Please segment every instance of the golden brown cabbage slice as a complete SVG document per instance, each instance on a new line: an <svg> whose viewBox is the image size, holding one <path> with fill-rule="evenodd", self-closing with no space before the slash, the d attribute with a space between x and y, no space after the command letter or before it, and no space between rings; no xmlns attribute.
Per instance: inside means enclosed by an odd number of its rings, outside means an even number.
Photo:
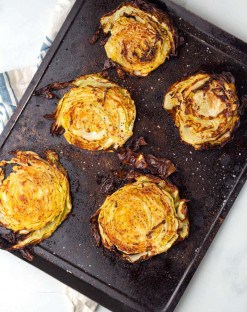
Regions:
<svg viewBox="0 0 247 312"><path fill-rule="evenodd" d="M106 150L112 147L117 148L121 146L132 136L132 132L136 115L136 111L134 103L128 91L97 74L83 76L79 77L71 83L72 87L62 98L59 102L54 115L55 119L51 132L60 134L62 129L65 138L69 143L88 150Z"/></svg>
<svg viewBox="0 0 247 312"><path fill-rule="evenodd" d="M8 164L14 164L12 171L8 177L4 180L4 170L1 168L0 203L0 225L16 233L17 240L9 249L20 249L32 244L36 244L52 235L52 234L68 215L72 208L70 194L69 183L66 171L59 162L58 155L49 150L44 153L46 153L46 159L42 159L38 154L30 151L17 151L15 156L9 161L2 161L0 164L2 167Z"/></svg>
<svg viewBox="0 0 247 312"><path fill-rule="evenodd" d="M98 231L100 240L105 248L116 252L123 258L133 263L140 260L145 260L153 256L167 251L176 241L185 239L188 235L189 231L189 222L187 216L187 211L186 200L180 199L178 189L173 185L165 180L150 176L141 175L135 179L135 182L126 185L108 197L98 211L92 216L91 220L94 231Z"/></svg>
<svg viewBox="0 0 247 312"><path fill-rule="evenodd" d="M238 114L239 101L237 95L233 76L229 73L216 74L198 73L172 85L165 96L164 103L164 108L172 114L176 125L179 129L180 135L183 141L193 146L196 150L225 144L231 138L233 130L239 125L239 112Z"/></svg>
<svg viewBox="0 0 247 312"><path fill-rule="evenodd" d="M137 2L127 2L122 4L115 10L103 16L100 21L103 32L110 35L104 47L108 58L121 66L123 70L134 76L146 76L152 71L162 64L168 58L170 54L175 54L177 42L177 33L168 15L149 4L139 1Z"/></svg>

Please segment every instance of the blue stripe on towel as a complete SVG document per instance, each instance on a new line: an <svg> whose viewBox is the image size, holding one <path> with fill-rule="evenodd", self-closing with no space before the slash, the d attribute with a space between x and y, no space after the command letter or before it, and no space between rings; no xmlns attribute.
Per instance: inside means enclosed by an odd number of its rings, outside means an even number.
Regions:
<svg viewBox="0 0 247 312"><path fill-rule="evenodd" d="M44 57L49 49L52 43L52 40L48 37L46 35L45 40L42 45L40 51L40 55L39 53L37 67L39 67L44 58Z"/></svg>
<svg viewBox="0 0 247 312"><path fill-rule="evenodd" d="M42 45L41 49L41 53L43 51L47 51L50 47L50 45L48 45L44 42Z"/></svg>
<svg viewBox="0 0 247 312"><path fill-rule="evenodd" d="M8 91L4 77L4 75L2 74L0 74L0 102L7 103L5 104L11 105L12 105L12 104L9 92Z"/></svg>
<svg viewBox="0 0 247 312"><path fill-rule="evenodd" d="M46 36L46 40L49 42L51 43L49 44L52 44L52 40L50 38Z"/></svg>
<svg viewBox="0 0 247 312"><path fill-rule="evenodd" d="M7 72L6 72L3 74L5 79L5 83L7 88L12 101L10 102L12 103L11 107L13 111L14 111L18 103L18 101L14 92L11 86L9 76Z"/></svg>
<svg viewBox="0 0 247 312"><path fill-rule="evenodd" d="M10 85L8 77L6 73L1 73L0 76L0 132L2 131L4 127L7 123L16 107L17 103L17 100L15 95Z"/></svg>
<svg viewBox="0 0 247 312"><path fill-rule="evenodd" d="M10 117L7 110L6 106L2 103L0 101L0 110L2 108L3 113L6 115L7 119L8 121Z"/></svg>

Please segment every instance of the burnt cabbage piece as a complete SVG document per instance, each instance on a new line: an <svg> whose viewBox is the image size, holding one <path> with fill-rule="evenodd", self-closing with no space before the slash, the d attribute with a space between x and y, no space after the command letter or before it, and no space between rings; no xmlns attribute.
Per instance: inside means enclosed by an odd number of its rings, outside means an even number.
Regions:
<svg viewBox="0 0 247 312"><path fill-rule="evenodd" d="M200 72L172 85L169 90L164 99L164 108L170 112L178 128L182 140L191 145L197 150L225 144L232 136L233 131L239 124L239 115L238 111L239 105L234 79L230 73L215 74L201 73Z"/></svg>
<svg viewBox="0 0 247 312"><path fill-rule="evenodd" d="M64 134L65 139L70 143L84 149L93 150L107 150L113 148L115 149L121 146L132 136L132 132L136 115L136 110L135 105L128 91L98 74L94 74L79 77L70 83L71 88L61 99L58 104L56 111L52 116L55 120L50 131L55 134Z"/></svg>
<svg viewBox="0 0 247 312"><path fill-rule="evenodd" d="M103 16L100 21L101 27L104 33L109 36L104 46L108 58L120 66L125 71L131 75L138 76L146 76L152 71L162 64L170 55L174 55L176 51L177 41L178 36L176 30L167 14L159 10L155 7L142 1L128 2L122 4L115 10Z"/></svg>
<svg viewBox="0 0 247 312"><path fill-rule="evenodd" d="M15 240L7 249L21 249L30 245L36 244L50 236L65 219L72 209L69 183L67 173L60 163L57 154L49 150L45 151L46 159L42 159L38 154L30 151L19 151L15 152L15 156L9 161L0 161L1 171L0 198L0 225L12 231L15 235ZM4 177L4 168L7 164L14 165L11 172L8 177Z"/></svg>
<svg viewBox="0 0 247 312"><path fill-rule="evenodd" d="M116 253L122 258L132 263L147 259L153 256L164 252L171 248L174 243L187 237L189 232L189 222L187 216L187 208L185 199L180 199L178 189L172 184L165 180L149 175L140 175L135 178L135 182L127 184L108 197L100 208L91 218L92 228L97 244L102 243L105 248Z"/></svg>

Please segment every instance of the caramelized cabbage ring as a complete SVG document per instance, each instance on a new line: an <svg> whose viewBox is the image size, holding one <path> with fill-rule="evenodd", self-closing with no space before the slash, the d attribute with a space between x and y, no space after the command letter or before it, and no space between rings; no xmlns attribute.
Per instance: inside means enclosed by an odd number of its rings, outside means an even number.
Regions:
<svg viewBox="0 0 247 312"><path fill-rule="evenodd" d="M20 151L16 152L16 156L9 161L1 161L0 166L4 166L7 164L14 164L13 170L8 177L4 180L4 170L1 168L0 203L0 225L13 231L18 235L18 240L10 249L20 249L28 245L38 243L51 235L67 216L72 209L70 196L69 183L66 171L59 162L58 156L53 152L48 150L46 153L46 160L39 157L39 155L30 151Z"/></svg>
<svg viewBox="0 0 247 312"><path fill-rule="evenodd" d="M165 96L164 103L164 108L172 114L176 125L179 129L182 140L191 145L197 150L210 147L217 145L222 145L230 139L233 131L239 124L239 116L238 109L239 103L233 77L230 73L214 74L198 73L172 85Z"/></svg>
<svg viewBox="0 0 247 312"><path fill-rule="evenodd" d="M121 4L116 10L103 16L100 21L102 30L106 34L111 33L105 45L107 57L121 66L123 70L134 76L146 76L152 71L162 64L170 54L175 54L177 37L176 31L169 17L165 13L146 3L139 4L130 2Z"/></svg>
<svg viewBox="0 0 247 312"><path fill-rule="evenodd" d="M82 76L72 82L72 87L62 98L59 102L55 114L55 121L51 130L54 133L59 133L61 129L64 129L64 137L70 143L84 149L93 150L105 150L112 147L117 148L123 145L133 134L132 129L133 129L136 113L134 102L131 98L129 93L126 89L122 88L97 74Z"/></svg>
<svg viewBox="0 0 247 312"><path fill-rule="evenodd" d="M98 223L98 230L103 244L105 248L116 251L121 257L133 263L140 260L145 260L153 256L167 251L176 241L185 239L188 235L189 231L189 223L187 217L187 211L186 200L179 198L178 189L173 185L164 180L155 177L142 175L136 178L135 182L126 185L108 197L100 208L92 218L92 221Z"/></svg>

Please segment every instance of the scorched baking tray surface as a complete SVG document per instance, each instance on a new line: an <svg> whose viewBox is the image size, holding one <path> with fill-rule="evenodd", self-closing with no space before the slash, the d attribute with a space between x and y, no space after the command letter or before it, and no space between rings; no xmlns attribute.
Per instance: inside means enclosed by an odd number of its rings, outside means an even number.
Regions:
<svg viewBox="0 0 247 312"><path fill-rule="evenodd" d="M235 76L239 98L247 93L247 71L246 44L204 21L169 1L157 2L158 6L170 12L184 37L185 43L178 49L178 57L172 57L146 78L128 77L124 80L119 79L113 70L109 70L109 77L130 91L137 108L137 117L134 129L134 138L144 136L148 144L143 150L172 160L178 169L170 178L173 183L179 187L181 196L190 200L189 205L190 233L189 238L173 247L167 252L142 263L134 264L125 263L101 248L97 248L91 233L89 219L105 199L97 182L97 174L106 175L110 170L120 168L116 153L97 152L93 153L68 144L63 137L50 136L51 121L44 119L43 116L53 112L57 102L32 95L33 91L54 81L68 81L80 75L100 72L106 59L104 48L98 42L92 46L88 41L98 27L100 17L116 7L121 1L78 0L69 15L51 48L31 83L16 111L1 137L1 160L9 157L8 152L16 149L32 150L41 154L46 149L52 149L60 155L60 160L69 173L73 203L73 212L51 237L34 248L34 257L33 264L114 311L172 311L178 301L245 181L246 170L247 133L246 116L241 116L241 125L236 131L234 139L222 148L200 151L195 151L180 141L177 129L168 113L162 108L163 96L171 84L188 74L200 69L219 71L230 71Z"/></svg>

